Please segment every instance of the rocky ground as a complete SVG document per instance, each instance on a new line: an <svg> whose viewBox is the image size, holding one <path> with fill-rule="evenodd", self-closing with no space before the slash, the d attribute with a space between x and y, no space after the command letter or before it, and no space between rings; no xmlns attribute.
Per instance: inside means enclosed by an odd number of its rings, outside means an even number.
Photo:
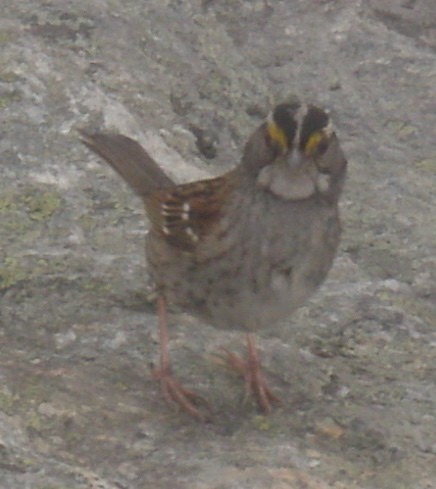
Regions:
<svg viewBox="0 0 436 489"><path fill-rule="evenodd" d="M0 44L0 489L146 489L300 489L434 489L436 485L436 144L436 11L433 0L252 0L191 0L1 1ZM243 143L272 105L293 93L330 108L349 161L349 179L342 205L345 233L333 271L319 293L290 320L286 335L262 334L257 339L270 383L284 403L269 417L260 416L253 405L241 405L242 381L218 365L214 354L221 346L242 351L242 334L216 330L185 315L172 315L171 346L176 375L214 404L214 416L210 423L198 423L164 405L149 370L157 358L156 318L147 295L147 270L143 253L144 218L140 203L125 185L78 142L77 127L111 128L138 138L173 176L183 181L222 172L238 160Z"/></svg>

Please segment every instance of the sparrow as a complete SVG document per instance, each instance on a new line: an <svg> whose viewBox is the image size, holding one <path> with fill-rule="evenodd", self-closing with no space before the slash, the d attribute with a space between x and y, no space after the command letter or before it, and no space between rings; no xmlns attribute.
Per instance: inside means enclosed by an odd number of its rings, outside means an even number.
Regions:
<svg viewBox="0 0 436 489"><path fill-rule="evenodd" d="M163 396L168 403L176 403L186 412L199 419L206 417L198 403L207 403L204 399L181 385L173 375L168 352L167 307L170 303L218 328L243 331L247 337L247 356L244 360L227 351L227 361L245 377L245 397L253 395L263 413L271 412L273 404L281 401L270 390L263 377L253 334L281 322L286 326L286 319L312 295L324 280L333 262L340 240L341 228L338 204L345 180L347 163L328 112L314 105L294 98L274 107L266 119L253 133L245 145L241 160L233 169L218 177L181 184L175 183L139 143L122 134L80 132L82 142L111 166L142 200L150 225L146 238L146 255L149 273L157 291L156 301L160 344L160 363L153 376L159 379Z"/></svg>

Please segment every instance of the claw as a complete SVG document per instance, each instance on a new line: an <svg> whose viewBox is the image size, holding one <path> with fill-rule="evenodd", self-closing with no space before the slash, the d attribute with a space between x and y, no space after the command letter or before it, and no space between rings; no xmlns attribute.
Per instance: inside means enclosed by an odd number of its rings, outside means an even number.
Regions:
<svg viewBox="0 0 436 489"><path fill-rule="evenodd" d="M170 405L178 404L184 412L201 421L207 421L210 417L211 407L205 398L185 388L174 378L169 370L164 371L157 369L152 373L154 379L159 380L162 394L166 403ZM203 405L209 412L209 414L205 414L195 406L200 404Z"/></svg>
<svg viewBox="0 0 436 489"><path fill-rule="evenodd" d="M250 397L254 397L261 411L267 414L272 413L272 404L281 404L281 400L271 391L262 375L260 362L258 356L257 350L251 335L247 333L247 359L245 360L224 348L222 349L225 354L226 363L232 370L236 370L245 380L245 386L244 403L246 403Z"/></svg>

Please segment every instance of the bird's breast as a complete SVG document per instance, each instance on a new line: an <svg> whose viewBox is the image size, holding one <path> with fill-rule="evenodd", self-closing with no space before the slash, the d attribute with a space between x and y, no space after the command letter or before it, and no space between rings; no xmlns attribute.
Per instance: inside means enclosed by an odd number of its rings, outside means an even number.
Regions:
<svg viewBox="0 0 436 489"><path fill-rule="evenodd" d="M248 206L243 206L244 213L232 212L233 218L222 223L221 229L217 229L214 239L219 242L206 242L196 255L179 253L166 249L168 245L157 238L150 235L147 246L147 253L152 277L169 301L179 305L185 310L204 319L217 327L228 329L240 329L250 331L265 328L288 316L306 301L322 282L331 266L339 240L340 228L337 209L321 206L314 202L308 205L293 204L274 208L268 205L259 212L247 212ZM266 218L270 212L275 212L274 219Z"/></svg>

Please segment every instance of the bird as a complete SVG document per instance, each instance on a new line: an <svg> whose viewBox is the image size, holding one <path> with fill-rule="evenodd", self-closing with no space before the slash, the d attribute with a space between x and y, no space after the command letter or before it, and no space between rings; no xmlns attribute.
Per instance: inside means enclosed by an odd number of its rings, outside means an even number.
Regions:
<svg viewBox="0 0 436 489"><path fill-rule="evenodd" d="M293 97L276 105L252 134L246 143L239 163L221 176L180 184L173 181L138 142L123 134L80 130L81 141L113 168L142 200L150 224L146 238L146 255L149 274L156 288L156 306L159 328L160 363L153 376L159 380L163 397L167 403L177 405L194 418L205 419L203 404L210 408L205 399L182 386L172 372L168 349L167 308L170 303L217 328L242 331L246 336L247 354L245 359L226 351L227 362L242 374L245 380L245 397L254 397L261 411L267 415L280 400L270 389L264 378L254 338L254 332L268 329L277 323L290 327L286 321L321 285L332 265L340 241L341 225L338 205L346 177L347 162L328 112L314 104Z"/></svg>

